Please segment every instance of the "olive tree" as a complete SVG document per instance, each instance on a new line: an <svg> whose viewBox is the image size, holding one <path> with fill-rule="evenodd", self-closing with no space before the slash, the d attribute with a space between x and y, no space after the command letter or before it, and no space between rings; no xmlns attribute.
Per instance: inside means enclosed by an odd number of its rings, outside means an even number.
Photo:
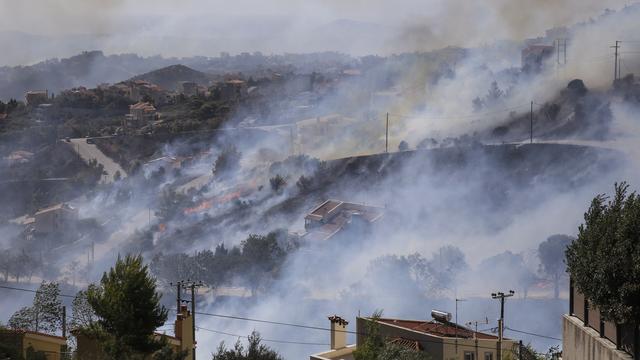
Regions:
<svg viewBox="0 0 640 360"><path fill-rule="evenodd" d="M636 359L640 354L638 340L638 326L640 322L640 245L640 197L634 192L629 193L627 183L615 184L615 193L611 199L602 194L596 196L584 216L584 224L580 225L577 238L568 248L566 253L568 270L572 277L575 286L600 312L604 318L633 326L634 330Z"/></svg>

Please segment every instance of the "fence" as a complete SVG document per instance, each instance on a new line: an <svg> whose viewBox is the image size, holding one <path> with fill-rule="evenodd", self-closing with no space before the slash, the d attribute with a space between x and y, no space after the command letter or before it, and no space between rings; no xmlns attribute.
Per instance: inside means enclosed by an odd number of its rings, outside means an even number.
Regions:
<svg viewBox="0 0 640 360"><path fill-rule="evenodd" d="M630 324L619 324L605 319L600 313L596 307L591 305L588 299L573 286L573 280L570 283L570 305L569 314L583 321L585 327L589 327L597 331L601 337L609 340L615 344L617 349L624 351L638 359L638 355L634 353L636 344L640 343L639 335L639 331Z"/></svg>

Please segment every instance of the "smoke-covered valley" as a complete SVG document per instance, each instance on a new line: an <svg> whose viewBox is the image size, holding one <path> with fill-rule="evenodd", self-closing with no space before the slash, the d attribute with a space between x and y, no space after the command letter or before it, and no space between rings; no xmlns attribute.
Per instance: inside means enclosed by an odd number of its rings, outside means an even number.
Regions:
<svg viewBox="0 0 640 360"><path fill-rule="evenodd" d="M640 86L634 75L639 65L630 37L640 17L640 5L605 11L601 2L526 2L536 12L526 24L507 1L486 1L484 12L467 29L454 31L445 22L457 23L476 8L462 6L461 14L439 2L432 2L433 14L412 1L405 5L421 10L414 20L434 25L396 31L379 41L375 31L362 30L380 50L342 40L334 48L331 33L319 47L302 47L305 31L284 48L251 39L237 49L218 39L196 39L175 53L139 47L155 26L115 48L97 43L107 53L85 53L71 58L0 69L0 117L0 168L1 232L0 282L9 287L34 289L43 280L61 282L64 294L72 294L99 280L120 254L142 254L163 291L163 305L175 309L175 290L170 283L189 278L205 282L197 297L199 312L327 328L326 315L337 314L351 321L380 309L390 318L427 319L432 308L455 313L456 303L459 324L488 318L481 330L495 329L500 306L489 294L514 289L517 295L507 302L506 326L547 338L507 330L507 336L532 344L540 353L561 342L561 315L568 310L568 276L561 275L558 294L539 254L539 245L554 234L574 236L594 195L612 192L614 182L627 181L635 188L639 183L637 111L640 99ZM208 357L222 341L230 345L255 329L287 359L301 358L328 348L328 332L200 314L197 318L198 356ZM368 205L384 214L372 224L353 216L331 237L318 238L304 217L328 199ZM130 106L113 87L135 87L136 81L159 85L170 100L148 96L160 115L151 126L126 133L122 124ZM41 209L61 203L69 204L79 215L72 228L44 236L28 232ZM14 312L31 303L31 294L1 288L0 321L5 324ZM50 106L38 111L18 102L10 111L10 99L42 87L56 92ZM555 45L558 38L567 39L566 62L555 54L525 59L522 50L537 44ZM610 46L622 39L621 78L612 82L613 60ZM277 53L291 50L328 52L274 55L248 54L209 56L220 51L261 51ZM310 18L316 10L324 21L334 13L317 5L295 9ZM118 173L90 157L95 150L117 163ZM176 83L191 82L206 90L187 97ZM106 12L110 20L131 6L125 0ZM27 54L17 60L0 54L0 63L34 62ZM368 10L359 21L378 21L380 13ZM165 56L114 55L125 50ZM181 26L186 16L178 15L166 28ZM340 8L348 14L365 6L346 5ZM472 32L495 32L495 36L464 36ZM226 86L247 85L228 96ZM558 25L536 39L522 40ZM244 31L259 39L263 36L252 28ZM163 4L155 10L165 17ZM570 4L581 10L571 15ZM388 45L401 37L398 47ZM110 46L120 41L109 37Z"/></svg>

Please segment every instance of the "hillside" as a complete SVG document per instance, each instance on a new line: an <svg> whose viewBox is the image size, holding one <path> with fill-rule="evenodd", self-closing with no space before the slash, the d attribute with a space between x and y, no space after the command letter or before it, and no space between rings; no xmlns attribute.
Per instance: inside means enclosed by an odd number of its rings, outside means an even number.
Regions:
<svg viewBox="0 0 640 360"><path fill-rule="evenodd" d="M158 85L167 90L176 90L180 81L191 81L204 86L208 85L213 78L213 76L193 69L183 65L177 64L151 71L141 75L136 76L130 79L131 81L142 80Z"/></svg>
<svg viewBox="0 0 640 360"><path fill-rule="evenodd" d="M101 83L112 83L170 64L169 60L161 58L144 58L133 54L111 55L107 56L101 51L86 51L79 54L65 59L49 59L30 66L0 67L0 99L6 100L10 98L23 99L26 92L32 90L46 89L56 94L62 90L80 86L89 88L94 87Z"/></svg>

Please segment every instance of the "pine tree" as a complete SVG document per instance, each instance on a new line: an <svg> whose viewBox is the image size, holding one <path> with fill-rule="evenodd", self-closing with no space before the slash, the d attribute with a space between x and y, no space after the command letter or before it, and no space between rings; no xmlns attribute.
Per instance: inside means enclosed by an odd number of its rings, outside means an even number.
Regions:
<svg viewBox="0 0 640 360"><path fill-rule="evenodd" d="M167 309L160 304L161 294L156 291L156 279L150 276L147 266L143 264L142 256L127 255L124 259L118 258L115 265L109 272L105 272L99 285L91 285L87 292L87 299L99 319L96 325L109 336L104 340L104 350L115 359L120 359L130 357L135 354L151 354L160 349L163 344L153 338L154 330L164 324L167 319L168 313Z"/></svg>

